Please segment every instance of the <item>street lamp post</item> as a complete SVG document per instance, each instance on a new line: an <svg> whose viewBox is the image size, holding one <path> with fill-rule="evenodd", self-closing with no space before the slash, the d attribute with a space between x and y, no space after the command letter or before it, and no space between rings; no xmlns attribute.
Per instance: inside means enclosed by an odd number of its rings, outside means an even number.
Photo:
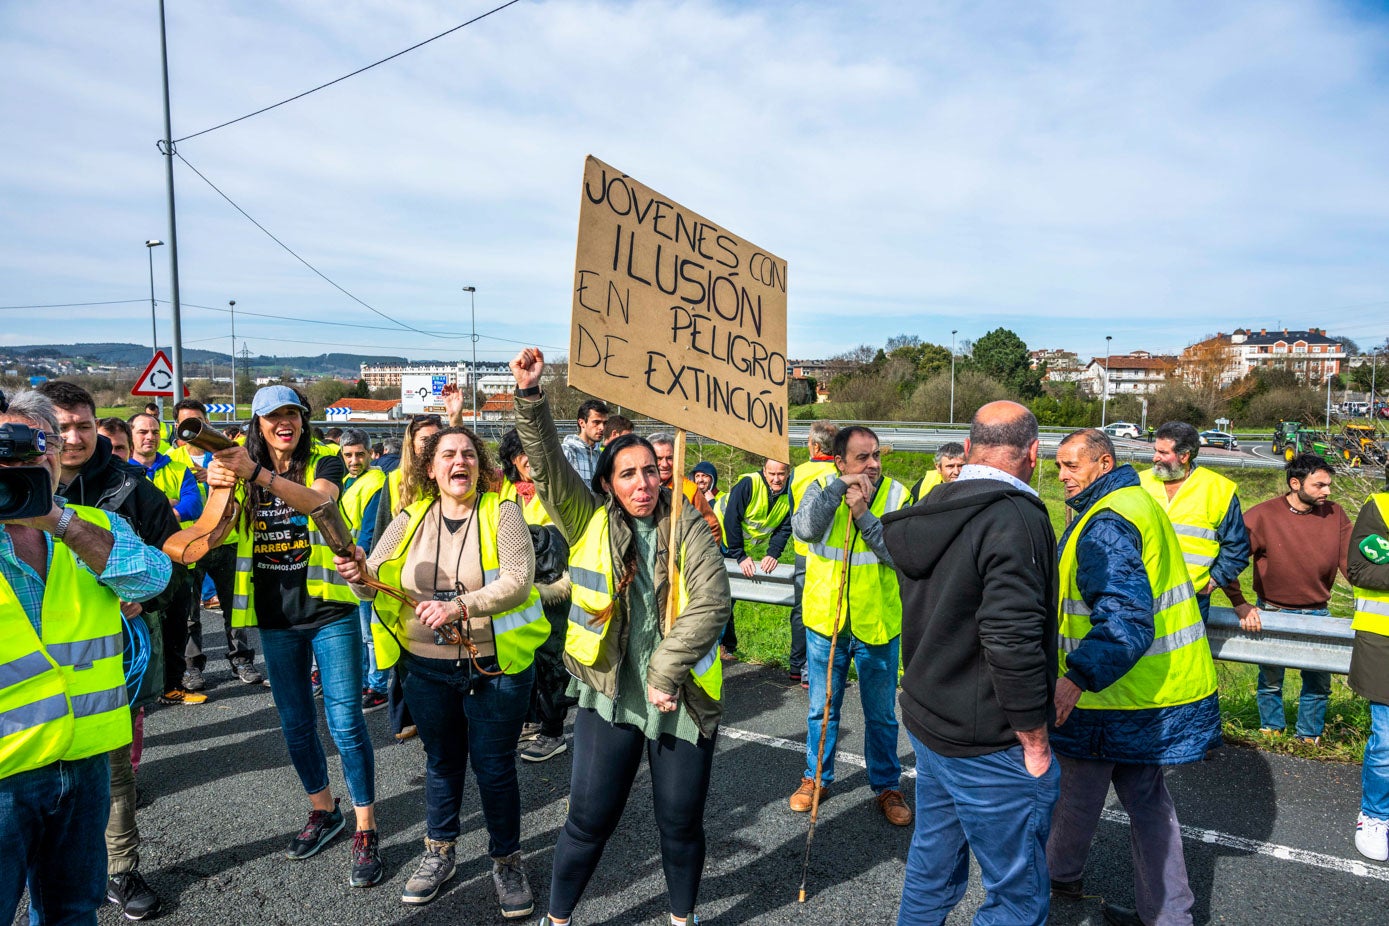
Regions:
<svg viewBox="0 0 1389 926"><path fill-rule="evenodd" d="M229 300L229 306L231 310L231 390L233 411L232 420L236 417L237 400L236 391L236 386L235 357L236 352L235 331L235 315L234 308L236 303L235 300Z"/></svg>
<svg viewBox="0 0 1389 926"><path fill-rule="evenodd" d="M957 329L952 329L951 366L950 397L950 423L954 424L955 391L956 339Z"/></svg>
<svg viewBox="0 0 1389 926"><path fill-rule="evenodd" d="M475 299L476 287L471 285L463 287L462 291L467 292L470 298L471 337L472 347L472 357L469 381L470 389L472 396L472 427L477 428L477 372L476 345L478 338L476 331L475 316Z"/></svg>
<svg viewBox="0 0 1389 926"><path fill-rule="evenodd" d="M1110 390L1110 374L1111 348L1112 336L1106 336L1106 356L1103 380L1102 405L1102 414L1101 429L1107 424L1107 405L1108 393Z"/></svg>
<svg viewBox="0 0 1389 926"><path fill-rule="evenodd" d="M1378 347L1372 351L1372 378L1370 394L1370 417L1373 421L1377 417L1376 398L1376 383L1377 361Z"/></svg>
<svg viewBox="0 0 1389 926"><path fill-rule="evenodd" d="M155 297L152 255L153 248L164 245L162 241L155 239L149 239L145 243L149 257L149 267L150 289L152 332L152 358L157 352L157 305Z"/></svg>

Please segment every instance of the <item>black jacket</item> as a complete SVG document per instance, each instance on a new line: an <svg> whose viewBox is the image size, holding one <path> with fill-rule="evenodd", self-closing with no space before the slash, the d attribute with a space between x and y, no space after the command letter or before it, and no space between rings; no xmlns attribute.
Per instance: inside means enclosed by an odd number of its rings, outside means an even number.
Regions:
<svg viewBox="0 0 1389 926"><path fill-rule="evenodd" d="M884 537L898 572L903 609L901 707L908 730L938 754L953 757L981 756L1018 745L1015 731L1041 728L1050 721L1057 668L1057 575L1054 533L1045 507L1036 497L993 479L976 479L939 485L918 505L884 516Z"/></svg>
<svg viewBox="0 0 1389 926"><path fill-rule="evenodd" d="M167 538L180 529L167 497L143 473L126 464L113 454L109 440L105 436L97 435L97 444L92 456L73 479L57 493L70 503L94 507L121 515L146 544L159 549ZM162 593L143 603L147 610L162 610L167 607L184 580L188 569L176 568L172 571L170 583Z"/></svg>

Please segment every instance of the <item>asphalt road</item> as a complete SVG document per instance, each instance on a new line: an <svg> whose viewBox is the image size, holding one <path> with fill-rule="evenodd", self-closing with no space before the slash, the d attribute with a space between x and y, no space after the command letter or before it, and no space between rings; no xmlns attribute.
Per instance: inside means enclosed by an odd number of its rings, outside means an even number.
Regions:
<svg viewBox="0 0 1389 926"><path fill-rule="evenodd" d="M398 893L419 859L423 834L423 752L417 741L400 745L390 735L384 710L366 718L377 748L377 809L388 872L384 883L365 891L348 888L350 839L341 836L319 855L303 862L287 861L281 851L306 818L307 801L288 761L269 689L243 685L217 663L209 665L210 699L205 705L155 708L147 717L144 759L139 770L142 871L166 901L162 921L182 924L501 923L490 882L486 834L471 777L465 794L458 874L436 901L419 909L401 905ZM774 669L732 665L725 688L727 708L707 810L708 858L698 911L704 923L831 924L894 923L911 831L886 824L872 803L861 761L863 721L853 692L845 700L839 778L822 808L805 905L796 902L807 820L785 806L801 775L806 696ZM1384 923L1389 905L1389 866L1362 863L1351 844L1359 797L1359 768L1227 748L1210 761L1172 771L1169 780L1187 831L1186 856L1198 902L1196 921L1241 924ZM658 924L667 913L648 778L642 771L622 823L576 915L575 924ZM538 907L543 912L552 848L564 817L571 756L567 753L545 764L521 764L523 848ZM1133 897L1127 830L1111 797L1111 810L1099 831L1085 876L1088 890L1127 906ZM1098 900L1053 910L1053 924L1101 923ZM968 894L949 922L966 924L983 897L975 873ZM341 769L321 723L334 791L343 793ZM109 905L99 915L106 925L124 922ZM899 750L908 769L911 755L904 733Z"/></svg>

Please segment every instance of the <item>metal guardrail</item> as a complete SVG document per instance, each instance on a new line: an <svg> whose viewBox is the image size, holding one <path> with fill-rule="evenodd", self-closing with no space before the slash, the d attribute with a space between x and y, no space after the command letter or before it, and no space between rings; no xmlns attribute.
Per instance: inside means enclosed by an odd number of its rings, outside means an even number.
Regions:
<svg viewBox="0 0 1389 926"><path fill-rule="evenodd" d="M1353 633L1348 619L1261 611L1263 631L1256 633L1244 632L1232 608L1211 607L1207 633L1214 658L1232 662L1269 665L1345 674L1349 672ZM793 603L793 566L781 564L770 574L757 573L755 578L745 578L733 560L725 559L733 600L788 607Z"/></svg>

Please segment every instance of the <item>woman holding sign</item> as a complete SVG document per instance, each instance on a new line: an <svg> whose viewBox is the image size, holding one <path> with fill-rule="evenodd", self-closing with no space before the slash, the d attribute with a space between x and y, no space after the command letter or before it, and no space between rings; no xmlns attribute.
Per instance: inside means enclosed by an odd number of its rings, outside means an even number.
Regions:
<svg viewBox="0 0 1389 926"><path fill-rule="evenodd" d="M548 923L566 926L620 818L644 753L649 765L672 923L681 926L692 917L705 859L704 811L721 708L721 667L717 644L732 608L724 562L702 518L687 506L672 527L670 491L662 490L653 447L634 433L616 438L601 453L591 485L586 485L563 457L551 414L539 386L544 363L540 349L526 347L510 364L517 386L518 431L529 459L536 490L569 542L573 601L563 660L576 681L579 710L575 720L569 814L555 848ZM665 554L674 538L679 564L672 614Z"/></svg>

